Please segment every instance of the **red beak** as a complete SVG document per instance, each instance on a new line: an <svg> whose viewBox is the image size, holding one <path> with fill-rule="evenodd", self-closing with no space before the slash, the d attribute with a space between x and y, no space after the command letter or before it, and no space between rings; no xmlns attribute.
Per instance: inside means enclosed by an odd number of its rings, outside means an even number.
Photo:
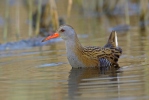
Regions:
<svg viewBox="0 0 149 100"><path fill-rule="evenodd" d="M54 33L54 34L49 36L42 40L42 42L55 38L59 37L59 34L58 33Z"/></svg>

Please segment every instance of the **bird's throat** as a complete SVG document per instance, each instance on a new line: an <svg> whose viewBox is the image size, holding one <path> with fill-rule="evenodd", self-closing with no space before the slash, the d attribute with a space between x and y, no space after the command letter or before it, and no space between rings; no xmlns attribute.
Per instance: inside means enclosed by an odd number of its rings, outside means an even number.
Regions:
<svg viewBox="0 0 149 100"><path fill-rule="evenodd" d="M80 58L82 54L83 48L80 43L77 37L73 40L66 40L66 47L67 57L69 62L72 67L84 67L84 65L83 65L81 60L80 59Z"/></svg>

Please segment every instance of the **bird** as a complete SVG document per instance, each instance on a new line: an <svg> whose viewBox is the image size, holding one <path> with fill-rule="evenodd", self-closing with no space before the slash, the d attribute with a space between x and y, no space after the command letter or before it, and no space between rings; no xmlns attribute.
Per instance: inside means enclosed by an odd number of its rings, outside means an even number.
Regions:
<svg viewBox="0 0 149 100"><path fill-rule="evenodd" d="M82 46L75 31L73 27L69 25L61 25L58 29L54 34L47 37L42 40L42 42L47 41L54 38L60 37L65 41L67 57L68 60L70 65L73 67L71 68L88 68L92 67L101 68L108 68L110 66L118 66L119 68L118 61L118 60L122 53L122 49L118 46L117 34L116 31L112 31L107 42L103 47L93 46Z"/></svg>

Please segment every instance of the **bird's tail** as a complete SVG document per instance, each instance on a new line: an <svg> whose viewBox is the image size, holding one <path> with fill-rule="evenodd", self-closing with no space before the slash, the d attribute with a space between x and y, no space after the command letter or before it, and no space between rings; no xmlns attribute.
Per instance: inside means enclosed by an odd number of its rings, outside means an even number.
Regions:
<svg viewBox="0 0 149 100"><path fill-rule="evenodd" d="M112 31L110 35L107 43L104 47L112 48L111 47L117 48L118 46L117 34L116 31Z"/></svg>
<svg viewBox="0 0 149 100"><path fill-rule="evenodd" d="M112 31L110 35L107 43L104 47L107 48L111 48L111 49L113 52L113 59L115 59L111 61L113 61L113 65L116 65L117 67L118 63L117 65L118 59L121 55L122 53L122 49L118 46L118 42L117 35L116 31ZM110 57L110 59L111 59L111 58Z"/></svg>

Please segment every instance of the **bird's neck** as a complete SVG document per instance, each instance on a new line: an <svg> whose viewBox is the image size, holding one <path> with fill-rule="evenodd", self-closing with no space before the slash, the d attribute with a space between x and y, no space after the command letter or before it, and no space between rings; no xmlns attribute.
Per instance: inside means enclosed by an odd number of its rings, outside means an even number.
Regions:
<svg viewBox="0 0 149 100"><path fill-rule="evenodd" d="M77 37L77 35L75 38L68 40L66 40L66 46L67 58L69 62L72 67L85 67L85 66L82 61L83 56L82 58L82 56L83 48L80 43Z"/></svg>
<svg viewBox="0 0 149 100"><path fill-rule="evenodd" d="M65 41L67 53L70 52L76 53L81 52L82 52L83 47L82 47L81 43L80 43L78 38L76 34L75 37L73 39L69 39Z"/></svg>

